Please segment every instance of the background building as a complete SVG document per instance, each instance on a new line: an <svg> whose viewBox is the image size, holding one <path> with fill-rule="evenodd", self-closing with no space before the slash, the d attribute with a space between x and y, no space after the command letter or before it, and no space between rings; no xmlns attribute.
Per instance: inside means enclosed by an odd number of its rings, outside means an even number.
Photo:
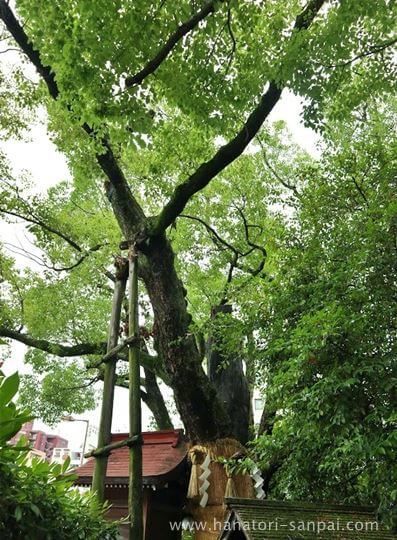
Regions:
<svg viewBox="0 0 397 540"><path fill-rule="evenodd" d="M63 464L66 459L70 457L70 465L73 467L77 467L81 465L84 458L81 451L74 451L69 448L65 448L61 447L62 448L54 448L51 461L56 463Z"/></svg>
<svg viewBox="0 0 397 540"><path fill-rule="evenodd" d="M11 444L16 444L22 436L26 437L30 446L31 446L33 453L38 452L36 455L43 456L47 460L51 462L55 448L67 448L68 442L66 439L58 435L49 434L42 431L33 429L33 421L24 424L21 429L11 440Z"/></svg>

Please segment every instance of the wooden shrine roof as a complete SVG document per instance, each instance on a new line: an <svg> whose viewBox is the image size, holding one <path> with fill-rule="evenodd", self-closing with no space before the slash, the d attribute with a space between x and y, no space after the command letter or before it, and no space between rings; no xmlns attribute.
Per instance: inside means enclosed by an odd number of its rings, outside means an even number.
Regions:
<svg viewBox="0 0 397 540"><path fill-rule="evenodd" d="M231 498L225 500L229 511L223 532L219 535L219 540L231 540L235 538L250 540L382 540L396 540L397 536L383 526L376 518L374 508L355 506L316 504L301 502L291 502ZM240 527L240 534L234 531Z"/></svg>
<svg viewBox="0 0 397 540"><path fill-rule="evenodd" d="M187 454L187 446L183 436L183 430L162 430L164 431L146 432L142 433L143 439L142 453L143 459L143 485L154 485L165 484L170 480L177 479L183 469ZM112 451L108 460L106 485L128 485L129 448L126 446ZM75 483L84 486L90 485L92 481L95 459L91 458L85 463L73 471L78 477ZM122 433L112 434L111 443L126 439L129 434Z"/></svg>

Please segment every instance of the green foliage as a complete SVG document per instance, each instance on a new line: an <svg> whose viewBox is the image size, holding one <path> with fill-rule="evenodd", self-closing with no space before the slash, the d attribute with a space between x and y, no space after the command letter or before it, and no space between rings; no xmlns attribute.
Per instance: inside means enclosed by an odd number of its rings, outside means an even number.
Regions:
<svg viewBox="0 0 397 540"><path fill-rule="evenodd" d="M75 477L69 469L70 463L68 459L62 464L51 464L39 459L30 457L26 450L26 442L22 437L17 446L7 446L7 440L17 433L24 423L33 417L25 411L19 410L11 400L17 392L19 383L18 373L1 380L0 389L0 489L1 496L0 515L0 533L2 538L42 540L69 540L74 537L83 540L110 540L118 538L116 525L105 520L103 515L108 507L100 505L91 493L80 494L73 486Z"/></svg>
<svg viewBox="0 0 397 540"><path fill-rule="evenodd" d="M39 93L36 84L31 81L26 75L20 62L16 62L10 59L10 62L5 61L0 63L0 130L3 140L10 138L23 139L26 135L26 131L35 119L39 102ZM4 44L5 39L9 41L9 37L6 32L0 29L0 43ZM6 52L9 47L5 46ZM19 91L15 92L17 86ZM23 56L18 56L21 60ZM0 160L4 157L1 155Z"/></svg>
<svg viewBox="0 0 397 540"><path fill-rule="evenodd" d="M351 0L344 2L328 2L321 18L319 16L309 30L301 33L289 44L280 77L287 80L294 91L307 99L304 117L307 124L317 127L323 127L331 119L346 120L350 113L375 97L380 98L393 92L396 70L394 46L396 42L395 27L396 7L394 3L386 0L363 1L359 0Z"/></svg>
<svg viewBox="0 0 397 540"><path fill-rule="evenodd" d="M276 412L274 425L269 433L260 437L255 447L264 468L275 461L281 466L273 480L272 496L319 500L343 500L347 502L373 502L389 509L396 505L396 418L395 414L397 373L395 359L397 354L396 315L397 280L396 253L396 140L395 135L396 113L395 102L389 101L387 108L367 110L365 117L330 129L328 143L317 170L299 185L299 203L294 218L286 223L273 280L264 289L264 301L256 330L265 343L260 364L260 379L266 399L266 410Z"/></svg>
<svg viewBox="0 0 397 540"><path fill-rule="evenodd" d="M20 456L15 459L15 451L0 451L0 484L2 495L2 504L0 510L0 531L3 538L44 540L57 539L69 540L73 538L96 540L110 540L118 537L115 524L105 521L103 514L106 508L98 504L94 495L90 493L80 494L73 486L74 477L68 470L69 462L61 466L34 459L29 463L27 458Z"/></svg>
<svg viewBox="0 0 397 540"><path fill-rule="evenodd" d="M87 370L74 361L67 364L53 362L51 358L37 351L27 356L44 356L46 360L46 367L39 369L36 362L34 374L22 375L18 401L23 404L28 404L35 415L50 425L56 424L62 416L69 414L81 414L86 411L95 408L97 401L97 392L90 381L87 382Z"/></svg>

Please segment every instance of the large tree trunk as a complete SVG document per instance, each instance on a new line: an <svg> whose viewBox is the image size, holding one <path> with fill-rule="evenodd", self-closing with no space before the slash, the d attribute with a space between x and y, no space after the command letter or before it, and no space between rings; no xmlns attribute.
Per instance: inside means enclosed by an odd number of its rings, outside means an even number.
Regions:
<svg viewBox="0 0 397 540"><path fill-rule="evenodd" d="M112 205L115 216L126 240L137 242L141 253L139 266L140 276L143 280L154 312L154 321L155 347L159 352L173 390L177 408L190 440L204 442L232 435L230 419L224 407L219 400L215 389L202 368L200 355L190 328L191 318L188 312L185 298L186 292L175 270L173 249L164 234L148 239L146 231L149 221L131 208L127 208L124 194L115 189L111 184L106 184L107 196Z"/></svg>
<svg viewBox="0 0 397 540"><path fill-rule="evenodd" d="M208 441L232 435L230 419L223 405L218 398L216 390L202 368L200 355L190 328L191 318L188 312L185 298L186 292L175 271L173 250L165 236L152 240L149 248L145 251L146 263L142 268L142 275L154 312L154 330L156 346L163 360L174 394L177 407L191 441Z"/></svg>
<svg viewBox="0 0 397 540"><path fill-rule="evenodd" d="M221 340L217 339L216 330L208 341L207 347L208 365L208 374L211 381L216 388L219 399L224 406L231 420L232 435L243 444L246 444L249 438L250 412L251 407L250 392L243 368L243 363L241 358L228 358L222 351L222 347ZM233 308L229 305L221 305L213 308L211 315L216 324L217 313L227 313L231 314Z"/></svg>

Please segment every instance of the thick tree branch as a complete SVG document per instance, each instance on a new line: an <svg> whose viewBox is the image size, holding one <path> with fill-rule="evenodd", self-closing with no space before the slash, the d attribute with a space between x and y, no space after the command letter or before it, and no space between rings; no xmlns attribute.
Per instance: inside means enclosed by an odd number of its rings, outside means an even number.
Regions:
<svg viewBox="0 0 397 540"><path fill-rule="evenodd" d="M38 51L34 49L25 32L17 20L6 0L0 0L0 17L3 21L6 27L22 51L29 59L45 82L52 98L57 99L59 93L54 74L48 66L44 66L41 61L40 56Z"/></svg>
<svg viewBox="0 0 397 540"><path fill-rule="evenodd" d="M153 237L163 234L183 210L190 199L193 195L207 186L211 180L242 154L245 149L255 136L274 107L281 97L282 89L276 82L270 81L267 91L262 96L258 105L251 113L242 128L235 137L219 149L211 159L203 164L184 182L176 187L173 194L160 213L148 234ZM294 26L294 32L308 28L326 0L311 0L301 14L297 16Z"/></svg>
<svg viewBox="0 0 397 540"><path fill-rule="evenodd" d="M93 355L104 354L106 350L106 343L82 343L74 345L65 345L42 339L37 339L27 334L9 329L3 326L0 326L0 336L20 342L26 345L46 352L53 355L61 357L71 357L87 355Z"/></svg>
<svg viewBox="0 0 397 540"><path fill-rule="evenodd" d="M247 121L237 135L233 139L218 150L212 159L202 165L183 183L176 187L173 194L159 215L152 229L149 233L150 236L157 236L162 234L173 222L183 210L189 200L193 195L207 186L211 180L231 163L240 156L256 134L271 111L280 98L282 92L275 83L271 82L267 91L263 96L257 108L251 113Z"/></svg>
<svg viewBox="0 0 397 540"><path fill-rule="evenodd" d="M144 400L147 405L152 412L157 425L158 429L172 429L173 425L162 394L157 382L156 375L151 371L145 369L145 375L144 386L146 390Z"/></svg>
<svg viewBox="0 0 397 540"><path fill-rule="evenodd" d="M305 8L296 18L294 26L294 30L298 31L307 29L310 26L317 14L320 10L325 2L325 0L309 0Z"/></svg>
<svg viewBox="0 0 397 540"><path fill-rule="evenodd" d="M147 62L143 69L138 72L134 75L126 78L125 83L126 88L141 84L146 77L155 72L162 63L168 56L176 45L205 18L216 10L216 4L225 1L223 0L210 0L203 8L190 19L181 24L177 29L167 40L154 58Z"/></svg>
<svg viewBox="0 0 397 540"><path fill-rule="evenodd" d="M42 339L38 339L25 333L0 326L0 337L14 340L24 344L24 345L41 350L55 356L62 357L74 357L92 355L104 355L106 362L106 343L82 343L74 345L65 345ZM157 356L150 356L146 351L141 351L141 363L144 368L153 372L167 383L168 379ZM104 359L86 365L87 369L97 369ZM122 359L127 359L122 354L117 355Z"/></svg>

